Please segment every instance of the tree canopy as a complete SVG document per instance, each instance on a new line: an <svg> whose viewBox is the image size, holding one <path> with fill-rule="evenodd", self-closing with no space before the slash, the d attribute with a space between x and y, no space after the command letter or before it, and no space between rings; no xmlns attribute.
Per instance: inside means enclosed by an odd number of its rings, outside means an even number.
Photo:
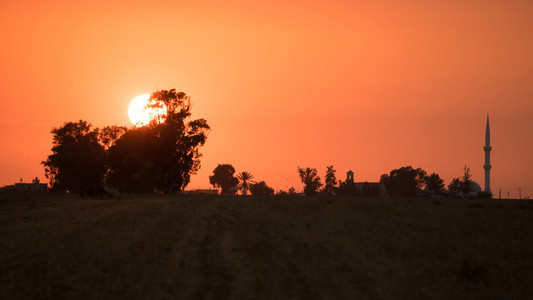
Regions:
<svg viewBox="0 0 533 300"><path fill-rule="evenodd" d="M236 173L234 167L230 164L219 164L213 171L213 175L209 176L210 183L215 187L222 189L221 194L233 194L237 191L237 187L239 183L239 179L233 175Z"/></svg>
<svg viewBox="0 0 533 300"><path fill-rule="evenodd" d="M424 184L424 180L426 176L426 172L420 168L415 169L410 166L406 166L399 169L392 170L389 175L385 174L381 176L381 183L385 184L386 188L390 195L395 196L416 196L419 191L420 191Z"/></svg>
<svg viewBox="0 0 533 300"><path fill-rule="evenodd" d="M253 196L261 195L268 196L269 196L274 194L274 189L268 186L265 181L260 181L260 182L252 184L250 187L250 191Z"/></svg>
<svg viewBox="0 0 533 300"><path fill-rule="evenodd" d="M254 177L253 176L250 172L245 172L245 171L240 173L237 175L238 181L239 179L238 189L242 191L242 195L247 195L247 191L249 190L251 185L255 183L253 180Z"/></svg>
<svg viewBox="0 0 533 300"><path fill-rule="evenodd" d="M105 164L105 151L103 146L99 142L99 129L93 129L91 124L85 121L81 120L77 122L67 122L62 126L51 130L53 137L53 141L52 154L48 156L47 160L42 162L45 168L45 175L48 179L52 190L59 191L79 192L92 186L102 186L104 175L106 171Z"/></svg>
<svg viewBox="0 0 533 300"><path fill-rule="evenodd" d="M43 164L52 188L58 190L77 190L90 186L103 184L105 174L105 182L108 186L117 188L121 191L133 193L150 193L156 191L171 193L184 189L190 181L190 176L196 173L200 166L200 157L199 148L205 144L210 127L204 119L191 120L190 97L173 89L154 92L150 97L149 106L166 107L166 117L153 120L149 125L129 129L118 126L109 126L102 129L92 129L91 124L84 121L66 123L63 127L53 129L53 152Z"/></svg>
<svg viewBox="0 0 533 300"><path fill-rule="evenodd" d="M443 188L445 187L444 180L440 178L440 176L436 173L432 173L424 178L424 182L426 186L425 190L430 192L433 193L438 193L442 192Z"/></svg>
<svg viewBox="0 0 533 300"><path fill-rule="evenodd" d="M334 170L333 165L326 167L325 180L325 186L323 192L328 195L332 195L334 194L335 186L337 185L337 181L335 173L336 173L336 170Z"/></svg>
<svg viewBox="0 0 533 300"><path fill-rule="evenodd" d="M317 194L322 185L316 169L307 167L305 169L298 167L298 171L301 181L304 185L304 194L307 196L312 196Z"/></svg>

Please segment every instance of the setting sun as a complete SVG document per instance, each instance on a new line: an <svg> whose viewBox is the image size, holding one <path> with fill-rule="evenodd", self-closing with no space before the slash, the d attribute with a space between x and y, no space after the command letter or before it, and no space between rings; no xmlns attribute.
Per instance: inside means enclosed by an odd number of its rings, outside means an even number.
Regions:
<svg viewBox="0 0 533 300"><path fill-rule="evenodd" d="M148 94L143 94L133 99L130 104L128 109L128 113L130 120L134 125L139 126L143 126L149 124L151 120L162 117L166 114L166 108L164 103L162 107L156 108L150 108L148 107L150 95Z"/></svg>

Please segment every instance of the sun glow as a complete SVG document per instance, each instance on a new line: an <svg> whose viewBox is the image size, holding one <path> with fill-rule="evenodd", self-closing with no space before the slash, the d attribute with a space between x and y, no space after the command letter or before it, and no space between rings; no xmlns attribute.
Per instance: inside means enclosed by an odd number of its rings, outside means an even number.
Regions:
<svg viewBox="0 0 533 300"><path fill-rule="evenodd" d="M150 95L148 94L143 94L133 99L130 104L128 110L128 114L131 122L138 127L147 125L153 120L161 119L164 120L166 113L166 107L163 103L161 107L151 108L147 105L152 102L149 101Z"/></svg>

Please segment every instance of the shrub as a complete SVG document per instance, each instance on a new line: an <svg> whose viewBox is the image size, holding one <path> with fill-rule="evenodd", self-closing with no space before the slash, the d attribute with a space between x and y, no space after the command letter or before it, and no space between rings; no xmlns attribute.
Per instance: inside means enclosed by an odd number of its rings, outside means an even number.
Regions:
<svg viewBox="0 0 533 300"><path fill-rule="evenodd" d="M256 196L257 195L266 195L270 196L270 195L274 194L274 189L273 189L266 184L265 181L262 181L251 185L250 187L250 191L252 195Z"/></svg>

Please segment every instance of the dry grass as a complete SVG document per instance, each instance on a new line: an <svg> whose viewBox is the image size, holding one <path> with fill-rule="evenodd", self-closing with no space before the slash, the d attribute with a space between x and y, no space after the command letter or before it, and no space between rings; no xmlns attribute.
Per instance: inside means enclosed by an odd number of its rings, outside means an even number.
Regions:
<svg viewBox="0 0 533 300"><path fill-rule="evenodd" d="M48 194L44 195L0 195L0 299L303 299L351 299L362 298L385 299L514 298L533 298L533 201L499 200L302 198L183 196L141 196L100 200Z"/></svg>

